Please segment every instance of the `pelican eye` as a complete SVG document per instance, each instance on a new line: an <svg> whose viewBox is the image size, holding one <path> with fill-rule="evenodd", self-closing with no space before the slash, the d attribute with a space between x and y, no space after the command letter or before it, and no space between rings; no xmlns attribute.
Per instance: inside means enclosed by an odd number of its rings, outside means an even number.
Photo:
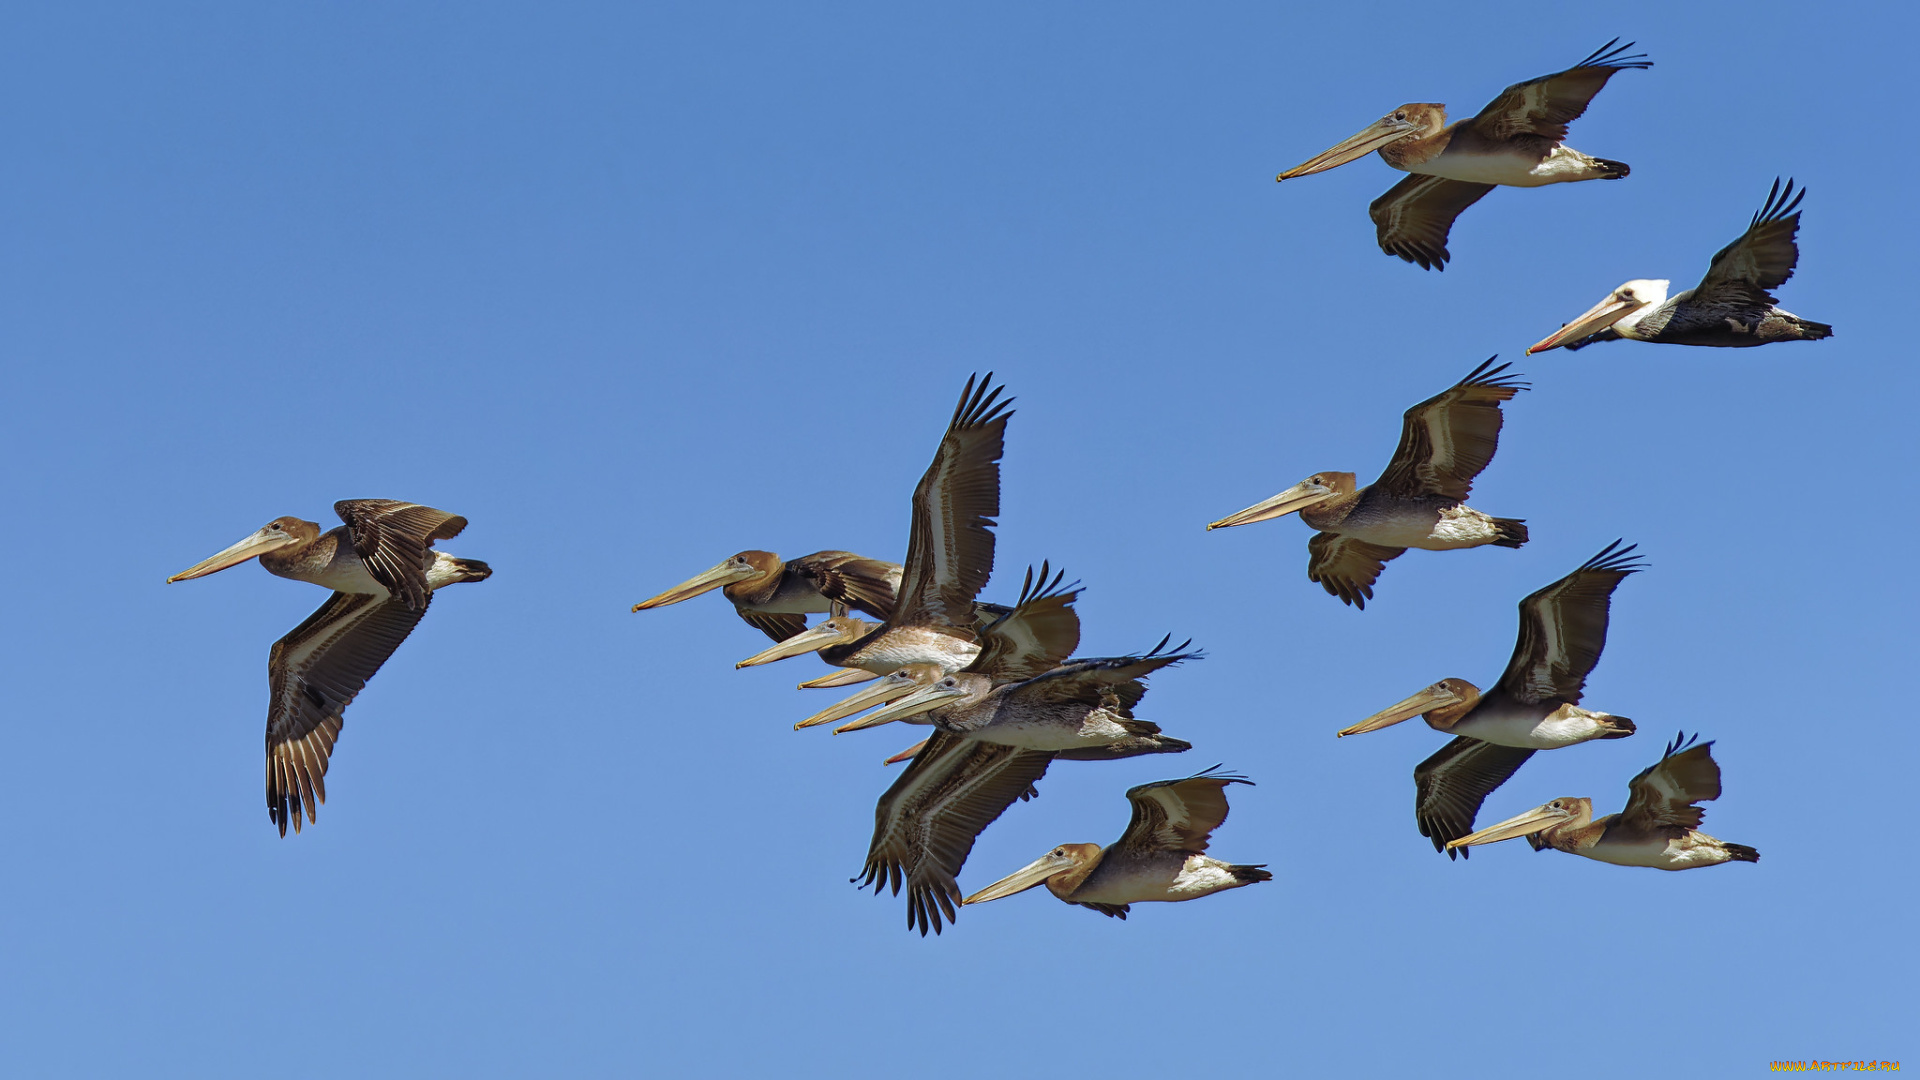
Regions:
<svg viewBox="0 0 1920 1080"><path fill-rule="evenodd" d="M1393 115L1393 119L1403 121L1406 119L1406 114L1403 112L1397 112Z"/></svg>

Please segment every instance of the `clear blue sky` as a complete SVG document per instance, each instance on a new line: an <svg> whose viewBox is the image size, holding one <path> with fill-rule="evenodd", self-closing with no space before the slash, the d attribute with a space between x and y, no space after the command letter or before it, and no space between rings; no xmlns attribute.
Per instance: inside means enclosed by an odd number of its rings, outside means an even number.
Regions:
<svg viewBox="0 0 1920 1080"><path fill-rule="evenodd" d="M641 1071L954 1076L1243 1070L1256 1075L1750 1075L1775 1058L1915 1059L1912 836L1915 465L1909 11L1748 4L1588 7L1009 5L939 15L869 6L228 4L17 6L0 43L4 539L6 753L0 756L2 1070L11 1075L634 1075ZM961 882L975 889L1061 842L1112 841L1126 824L1125 787L1222 763L1249 774L1214 853L1273 867L1274 883L1113 921L1035 893L970 910L939 940L906 933L903 901L854 891L890 754L921 728L833 736L788 725L833 697L792 688L820 665L730 666L765 643L716 597L635 615L630 605L742 548L902 555L910 495L966 373L992 368L1020 399L1008 438L995 600L1043 557L1085 580L1083 651L1109 654L1191 634L1210 658L1158 676L1141 712L1198 747L1183 757L1062 765L981 840ZM1411 768L1441 742L1419 723L1336 743L1333 731L1443 676L1494 679L1513 645L1515 602L1619 536L1639 542L1653 569L1624 583L1588 703L1638 719L1639 737L1541 755L1489 801L1483 822L1568 794L1612 808L1677 727L1715 739L1726 783L1707 830L1763 851L1762 863L1659 875L1504 844L1451 864L1413 830ZM449 551L492 562L493 580L450 591L349 712L318 827L281 841L261 807L266 650L323 596L250 567L180 586L161 581L281 513L322 520L349 497L414 499L471 518ZM1497 352L1532 377L1473 503L1532 523L1528 547L1403 557L1361 614L1304 581L1306 528L1292 520L1207 535L1201 526L1322 468L1378 472L1404 410ZM1399 178L1376 159L1280 187L1271 178L1406 100L1472 112L1507 84L1567 66L1613 35L1638 39L1657 66L1617 77L1573 129L1573 146L1632 164L1630 180L1494 193L1461 218L1444 275L1379 254L1365 205ZM1838 328L1834 340L1737 352L1621 344L1523 359L1522 349L1634 276L1691 285L1780 174L1807 184L1801 264L1784 306Z"/></svg>

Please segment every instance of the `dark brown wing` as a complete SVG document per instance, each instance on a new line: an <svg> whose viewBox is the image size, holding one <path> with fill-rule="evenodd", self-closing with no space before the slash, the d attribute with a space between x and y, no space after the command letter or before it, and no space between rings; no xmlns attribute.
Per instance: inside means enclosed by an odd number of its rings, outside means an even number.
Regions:
<svg viewBox="0 0 1920 1080"><path fill-rule="evenodd" d="M1471 121L1474 131L1486 139L1506 141L1532 136L1544 142L1543 153L1565 140L1568 125L1584 113L1592 99L1619 71L1652 67L1643 54L1625 55L1634 44L1619 45L1617 37L1569 69L1510 86L1484 108Z"/></svg>
<svg viewBox="0 0 1920 1080"><path fill-rule="evenodd" d="M1044 775L1054 755L965 739L937 731L877 803L875 831L859 885L872 885L877 893L886 885L898 896L903 880L908 888L908 928L940 933L943 919L954 922L962 894L956 880L979 834L1016 801L1031 794L1033 784Z"/></svg>
<svg viewBox="0 0 1920 1080"><path fill-rule="evenodd" d="M992 372L982 379L969 378L939 450L914 492L908 546L895 622L912 625L938 625L970 629L974 624L974 600L991 575L995 543L992 529L999 511L999 466L1011 399L998 400L1002 387L991 387Z"/></svg>
<svg viewBox="0 0 1920 1080"><path fill-rule="evenodd" d="M1618 539L1569 575L1525 598L1519 605L1519 637L1508 667L1499 680L1498 687L1521 701L1533 704L1549 700L1577 704L1584 693L1584 680L1597 664L1603 650L1609 623L1611 594L1622 580L1646 567L1631 555L1637 545L1621 548Z"/></svg>
<svg viewBox="0 0 1920 1080"><path fill-rule="evenodd" d="M1528 386L1516 374L1504 374L1511 364L1495 366L1493 356L1453 387L1405 411L1402 437L1392 459L1376 483L1390 493L1402 497L1439 496L1462 501L1470 494L1472 482L1494 457L1504 419L1500 405Z"/></svg>
<svg viewBox="0 0 1920 1080"><path fill-rule="evenodd" d="M1451 255L1446 246L1452 224L1458 215L1493 189L1494 185L1468 182L1427 175L1411 175L1370 204L1369 213L1377 228L1377 238L1382 251L1429 269L1443 270Z"/></svg>
<svg viewBox="0 0 1920 1080"><path fill-rule="evenodd" d="M1469 848L1446 849L1447 842L1472 834L1474 820L1485 797L1504 783L1535 751L1530 749L1501 746L1460 735L1416 767L1414 774L1416 785L1416 819L1421 835L1431 838L1436 851L1446 850L1449 857L1468 857Z"/></svg>
<svg viewBox="0 0 1920 1080"><path fill-rule="evenodd" d="M1309 539L1309 581L1320 583L1327 592L1360 609L1364 609L1366 600L1373 597L1373 585L1387 562L1403 554L1406 549L1382 546L1336 534L1321 532Z"/></svg>
<svg viewBox="0 0 1920 1080"><path fill-rule="evenodd" d="M434 540L455 537L467 526L467 519L431 507L385 499L364 499L338 501L333 508L341 519L347 524L355 551L371 575L411 609L424 610L430 590L426 581L426 569L432 557L428 552Z"/></svg>
<svg viewBox="0 0 1920 1080"><path fill-rule="evenodd" d="M788 562L796 571L814 582L820 593L830 601L863 611L883 620L893 617L896 603L896 591L903 571L899 565L842 551L821 551Z"/></svg>
<svg viewBox="0 0 1920 1080"><path fill-rule="evenodd" d="M1037 577L1030 566L1016 607L983 627L979 633L981 651L966 670L984 674L999 682L1023 680L1045 673L1069 658L1079 644L1080 620L1072 606L1080 592L1079 583L1063 586L1064 572L1054 573L1049 581L1050 567L1044 563Z"/></svg>
<svg viewBox="0 0 1920 1080"><path fill-rule="evenodd" d="M1710 754L1711 742L1696 744L1679 734L1666 748L1661 761L1639 773L1629 784L1629 799L1620 816L1623 824L1632 832L1649 832L1660 828L1686 830L1697 829L1704 822L1704 810L1694 803L1716 800L1721 793L1720 769Z"/></svg>
<svg viewBox="0 0 1920 1080"><path fill-rule="evenodd" d="M1218 773L1218 765L1191 777L1136 786L1125 793L1133 806L1130 825L1114 847L1142 856L1157 852L1204 853L1209 845L1211 833L1223 823L1229 811L1226 788L1235 783L1252 785L1252 781L1242 776Z"/></svg>
<svg viewBox="0 0 1920 1080"><path fill-rule="evenodd" d="M806 618L803 614L761 612L737 606L735 611L747 624L764 633L775 642L781 642L808 629Z"/></svg>
<svg viewBox="0 0 1920 1080"><path fill-rule="evenodd" d="M1783 190L1777 177L1764 207L1752 217L1749 229L1741 237L1715 255L1707 273L1693 293L1696 303L1712 297L1733 304L1771 305L1776 301L1771 292L1791 278L1798 261L1796 237L1799 223L1798 208L1806 190L1796 191L1790 178Z"/></svg>
<svg viewBox="0 0 1920 1080"><path fill-rule="evenodd" d="M1003 694L1049 702L1073 702L1106 707L1128 716L1147 691L1143 679L1154 671L1204 655L1198 650L1186 651L1191 641L1169 649L1170 634L1146 654L1069 660L1037 676L1003 688Z"/></svg>
<svg viewBox="0 0 1920 1080"><path fill-rule="evenodd" d="M324 779L331 751L342 726L342 713L423 617L426 608L410 609L399 599L335 592L316 612L272 647L269 664L270 704L265 743L267 800L270 816L284 837L289 820L298 833L303 806L307 821L315 821L316 807L325 801Z"/></svg>

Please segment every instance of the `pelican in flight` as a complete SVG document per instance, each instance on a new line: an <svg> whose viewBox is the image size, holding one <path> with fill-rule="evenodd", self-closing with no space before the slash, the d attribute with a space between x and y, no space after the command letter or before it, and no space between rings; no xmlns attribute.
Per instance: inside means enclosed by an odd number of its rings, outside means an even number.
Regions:
<svg viewBox="0 0 1920 1080"><path fill-rule="evenodd" d="M1804 319L1778 307L1771 291L1792 278L1799 255L1796 240L1804 188L1796 192L1790 178L1783 190L1777 177L1763 208L1754 215L1746 232L1714 256L1705 276L1697 286L1668 299L1669 279L1638 279L1625 282L1594 307L1526 351L1531 354L1559 347L1575 350L1597 342L1626 339L1656 343L1719 347L1749 347L1784 341L1825 339L1832 336L1832 326Z"/></svg>
<svg viewBox="0 0 1920 1080"><path fill-rule="evenodd" d="M1125 920L1132 903L1188 900L1273 879L1263 865L1229 864L1206 855L1212 833L1228 816L1227 786L1253 783L1244 777L1217 773L1218 766L1192 777L1145 784L1126 791L1132 807L1132 819L1121 839L1103 849L1098 844L1064 844L1020 870L964 899L966 905L1003 898L1043 884L1060 900Z"/></svg>
<svg viewBox="0 0 1920 1080"><path fill-rule="evenodd" d="M1651 67L1643 55L1625 55L1632 43L1619 47L1617 37L1570 69L1510 86L1475 116L1447 125L1444 104L1407 103L1358 133L1303 164L1278 175L1284 181L1332 169L1376 151L1393 168L1412 174L1369 206L1382 250L1427 269L1444 269L1450 257L1446 244L1454 218L1497 186L1535 187L1557 183L1626 177L1630 170L1626 163L1593 157L1564 145L1568 125L1584 113L1590 101L1618 71Z"/></svg>
<svg viewBox="0 0 1920 1080"><path fill-rule="evenodd" d="M771 551L744 550L710 569L632 607L634 612L678 603L719 587L743 620L778 643L806 630L806 613L842 614L850 608L866 611L883 619L892 615L902 567L842 551L822 551L784 562Z"/></svg>
<svg viewBox="0 0 1920 1080"><path fill-rule="evenodd" d="M992 573L995 540L992 528L999 511L999 466L1012 399L998 400L1004 387L991 387L992 372L983 379L968 379L940 447L913 494L907 552L894 613L877 626L848 615L829 619L735 665L753 666L812 651L837 668L856 668L884 676L910 663L932 663L949 672L964 668L979 652L975 598Z"/></svg>
<svg viewBox="0 0 1920 1080"><path fill-rule="evenodd" d="M1720 769L1710 754L1711 742L1695 745L1681 734L1668 745L1660 761L1639 773L1629 784L1629 798L1624 811L1593 821L1590 798L1560 798L1493 826L1449 842L1449 848L1462 848L1525 836L1536 851L1549 848L1611 864L1676 871L1731 862L1757 862L1760 856L1755 848L1726 842L1698 831L1705 813L1698 803L1717 799L1721 793Z"/></svg>
<svg viewBox="0 0 1920 1080"><path fill-rule="evenodd" d="M1464 679L1448 678L1337 733L1340 737L1373 731L1422 715L1431 728L1456 737L1415 769L1417 824L1438 851L1466 856L1468 851L1448 843L1469 834L1481 803L1537 751L1633 735L1636 726L1628 718L1580 708L1586 678L1597 664L1605 645L1612 593L1621 581L1645 567L1632 556L1635 546L1621 548L1617 540L1566 577L1528 596L1519 604L1519 636L1510 662L1494 688L1485 693Z"/></svg>
<svg viewBox="0 0 1920 1080"><path fill-rule="evenodd" d="M434 590L449 584L485 580L492 572L486 563L432 550L433 541L455 537L466 527L467 519L426 506L384 499L338 501L333 508L346 525L322 533L319 524L293 517L278 518L232 546L167 579L169 583L203 577L256 557L271 574L326 586L334 591L318 610L273 646L269 658L270 700L266 736L266 795L270 817L284 837L289 821L299 833L303 807L307 822L314 823L317 805L325 802L324 776L348 706L424 616Z"/></svg>
<svg viewBox="0 0 1920 1080"><path fill-rule="evenodd" d="M1295 513L1319 533L1309 540L1308 578L1345 603L1363 609L1385 564L1411 548L1446 550L1490 545L1517 548L1528 542L1528 530L1522 519L1495 518L1464 505L1474 480L1494 458L1503 421L1501 404L1529 385L1506 373L1509 364L1492 367L1494 357L1479 366L1455 386L1405 411L1400 442L1389 465L1372 485L1356 489L1355 473L1320 472L1264 501L1206 526L1209 530L1244 525Z"/></svg>

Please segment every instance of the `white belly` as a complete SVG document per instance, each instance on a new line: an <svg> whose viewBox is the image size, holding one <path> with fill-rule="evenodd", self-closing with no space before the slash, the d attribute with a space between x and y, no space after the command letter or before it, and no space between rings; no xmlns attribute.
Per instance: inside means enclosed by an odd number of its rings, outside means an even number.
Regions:
<svg viewBox="0 0 1920 1080"><path fill-rule="evenodd" d="M1498 745L1539 750L1560 748L1602 737L1611 730L1595 721L1596 713L1570 705L1563 705L1545 717L1518 709L1500 712L1481 710L1450 729L1451 734L1462 735Z"/></svg>
<svg viewBox="0 0 1920 1080"><path fill-rule="evenodd" d="M1604 836L1599 843L1577 853L1598 861L1614 865L1646 867L1667 870L1680 870L1730 861L1724 846L1716 838L1691 830L1686 836L1675 839L1655 838L1626 843L1608 843Z"/></svg>
<svg viewBox="0 0 1920 1080"><path fill-rule="evenodd" d="M1172 902L1192 899L1243 884L1227 868L1228 864L1204 855L1182 856L1178 853L1161 853L1146 861L1115 864L1106 859L1085 884L1071 896L1073 901L1109 904L1127 904L1145 902Z"/></svg>
<svg viewBox="0 0 1920 1080"><path fill-rule="evenodd" d="M1525 153L1487 154L1443 153L1426 162L1411 167L1406 171L1477 183L1523 187L1533 187L1595 178L1598 172L1588 156L1564 146L1557 146L1543 162Z"/></svg>
<svg viewBox="0 0 1920 1080"><path fill-rule="evenodd" d="M1447 550L1489 545L1500 537L1491 516L1462 504L1443 509L1429 534L1414 543L1403 545L1428 550Z"/></svg>

